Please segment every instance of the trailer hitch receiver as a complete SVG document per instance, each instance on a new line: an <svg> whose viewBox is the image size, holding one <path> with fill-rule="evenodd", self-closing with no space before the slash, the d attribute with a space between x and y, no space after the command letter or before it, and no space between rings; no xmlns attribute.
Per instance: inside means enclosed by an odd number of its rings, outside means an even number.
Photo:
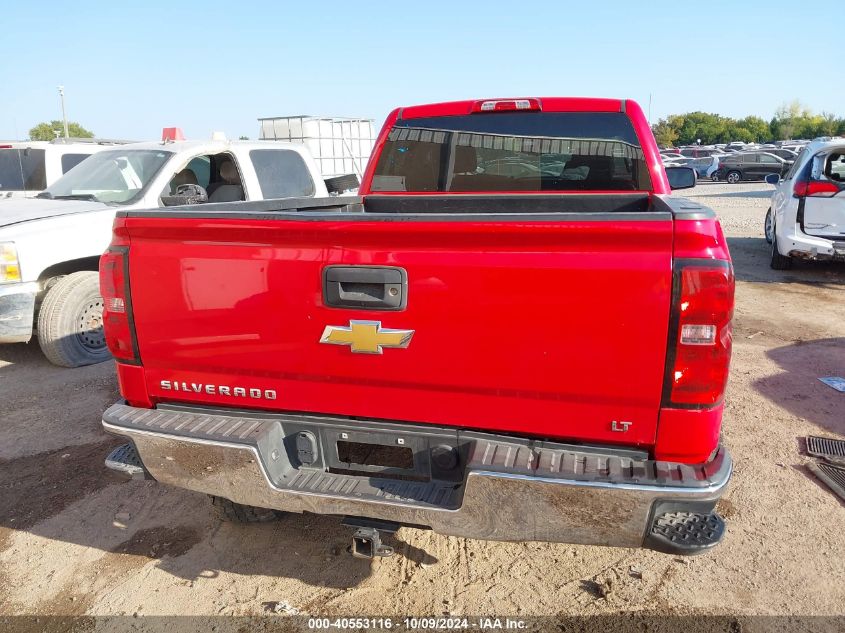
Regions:
<svg viewBox="0 0 845 633"><path fill-rule="evenodd" d="M382 534L394 534L401 525L391 522L355 517L345 517L341 524L354 528L350 552L357 558L372 559L378 557L390 557L394 552L393 547L383 544L381 540Z"/></svg>

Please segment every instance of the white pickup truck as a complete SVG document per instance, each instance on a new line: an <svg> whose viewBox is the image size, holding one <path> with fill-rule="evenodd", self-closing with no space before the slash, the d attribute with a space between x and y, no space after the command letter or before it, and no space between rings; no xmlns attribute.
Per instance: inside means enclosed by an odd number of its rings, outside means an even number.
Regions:
<svg viewBox="0 0 845 633"><path fill-rule="evenodd" d="M313 197L326 197L330 193L312 157L303 145L271 141L210 141L135 142L94 154L34 198L0 200L0 343L28 342L35 334L46 357L57 366L73 367L95 363L109 358L102 327L102 300L99 294L97 270L100 256L109 244L115 211L139 208L168 207L187 203ZM337 194L346 186L357 186L341 178L329 183Z"/></svg>

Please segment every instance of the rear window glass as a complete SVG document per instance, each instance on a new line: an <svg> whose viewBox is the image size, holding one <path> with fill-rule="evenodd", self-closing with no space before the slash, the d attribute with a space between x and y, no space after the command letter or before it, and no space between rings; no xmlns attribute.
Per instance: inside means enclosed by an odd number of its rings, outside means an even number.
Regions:
<svg viewBox="0 0 845 633"><path fill-rule="evenodd" d="M314 195L315 187L307 166L300 155L296 152L289 150L267 149L251 150L249 154L255 169L263 199L291 197L306 197Z"/></svg>
<svg viewBox="0 0 845 633"><path fill-rule="evenodd" d="M83 160L88 157L88 154L65 154L61 156L61 163L62 173L64 174L81 162Z"/></svg>
<svg viewBox="0 0 845 633"><path fill-rule="evenodd" d="M0 150L0 191L40 191L46 188L45 153L43 149L17 148Z"/></svg>
<svg viewBox="0 0 845 633"><path fill-rule="evenodd" d="M825 167L825 175L831 179L840 182L845 182L845 153L839 152L833 152L827 159Z"/></svg>
<svg viewBox="0 0 845 633"><path fill-rule="evenodd" d="M640 144L630 120L624 113L592 113L496 112L498 113L399 120L391 130L378 160L371 187L372 192L453 192L651 190L651 182Z"/></svg>

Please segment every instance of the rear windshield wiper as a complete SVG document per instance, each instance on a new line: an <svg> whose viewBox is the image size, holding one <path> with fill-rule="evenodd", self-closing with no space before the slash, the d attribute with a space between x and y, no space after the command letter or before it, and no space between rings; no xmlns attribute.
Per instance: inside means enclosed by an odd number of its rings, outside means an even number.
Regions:
<svg viewBox="0 0 845 633"><path fill-rule="evenodd" d="M67 195L63 195L51 196L52 199L81 200L100 202L100 200L93 194L71 194Z"/></svg>

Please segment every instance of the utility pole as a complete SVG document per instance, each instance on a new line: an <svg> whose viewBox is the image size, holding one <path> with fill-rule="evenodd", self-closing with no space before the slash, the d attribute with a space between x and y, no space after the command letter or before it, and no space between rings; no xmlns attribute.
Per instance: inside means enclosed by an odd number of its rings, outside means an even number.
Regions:
<svg viewBox="0 0 845 633"><path fill-rule="evenodd" d="M65 140L69 138L68 124L65 110L64 95L64 86L58 86L58 89L61 101L62 114L64 127L64 134Z"/></svg>

